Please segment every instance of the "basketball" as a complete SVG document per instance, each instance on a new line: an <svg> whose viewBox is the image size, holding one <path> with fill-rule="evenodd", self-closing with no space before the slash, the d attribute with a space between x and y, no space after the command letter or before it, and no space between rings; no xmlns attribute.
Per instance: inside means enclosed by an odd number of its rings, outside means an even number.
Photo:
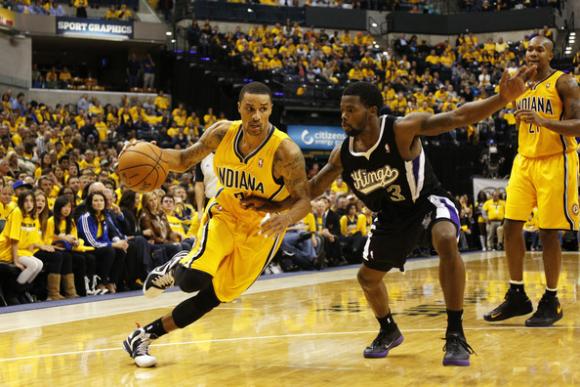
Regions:
<svg viewBox="0 0 580 387"><path fill-rule="evenodd" d="M128 148L121 154L118 161L117 172L123 184L128 188L137 192L149 192L161 187L165 180L169 171L167 161L163 159L163 153L160 148L150 143L145 142L141 142Z"/></svg>

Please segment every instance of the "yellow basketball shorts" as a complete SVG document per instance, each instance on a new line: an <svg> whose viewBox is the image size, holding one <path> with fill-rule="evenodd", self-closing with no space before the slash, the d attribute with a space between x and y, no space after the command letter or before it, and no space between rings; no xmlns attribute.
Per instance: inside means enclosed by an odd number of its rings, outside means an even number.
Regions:
<svg viewBox="0 0 580 387"><path fill-rule="evenodd" d="M209 203L205 210L197 236L196 242L189 254L179 262L186 267L202 271L211 275L215 292L219 300L223 302L229 302L238 297L252 285L260 275L269 262L273 259L282 242L283 234L273 237L267 237L259 233L259 227L250 227L247 222L242 222L230 213L225 212L216 201Z"/></svg>
<svg viewBox="0 0 580 387"><path fill-rule="evenodd" d="M574 152L564 153L539 159L531 159L518 154L514 161L511 174L507 188L507 194L505 218L520 221L527 221L534 207L538 207L539 228L544 229L577 230L579 221L578 190L578 154Z"/></svg>

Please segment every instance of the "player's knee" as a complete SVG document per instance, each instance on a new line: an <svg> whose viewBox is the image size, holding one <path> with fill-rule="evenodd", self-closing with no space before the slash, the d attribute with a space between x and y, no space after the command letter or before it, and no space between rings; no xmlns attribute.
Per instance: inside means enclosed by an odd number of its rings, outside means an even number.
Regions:
<svg viewBox="0 0 580 387"><path fill-rule="evenodd" d="M367 273L365 273L363 269L362 269L358 271L357 276L358 281L362 289L368 289L372 288L377 285L378 281L371 276Z"/></svg>
<svg viewBox="0 0 580 387"><path fill-rule="evenodd" d="M559 240L559 230L552 230L540 229L540 237L543 242Z"/></svg>
<svg viewBox="0 0 580 387"><path fill-rule="evenodd" d="M457 241L457 237L455 233L451 231L446 231L439 234L434 240L434 246L440 256L448 256L458 251Z"/></svg>
<svg viewBox="0 0 580 387"><path fill-rule="evenodd" d="M205 272L199 270L187 268L179 265L176 269L174 274L176 283L182 291L189 293L202 290L207 288L211 285L213 277L209 274Z"/></svg>

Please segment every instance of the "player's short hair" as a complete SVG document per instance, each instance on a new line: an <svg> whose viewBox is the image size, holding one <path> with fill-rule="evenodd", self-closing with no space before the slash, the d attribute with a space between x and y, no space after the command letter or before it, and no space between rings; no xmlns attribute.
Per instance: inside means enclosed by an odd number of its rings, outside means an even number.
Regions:
<svg viewBox="0 0 580 387"><path fill-rule="evenodd" d="M271 90L268 86L263 83L259 82L252 82L243 86L239 94L239 101L241 102L245 94L249 94L268 95L272 101L272 94Z"/></svg>
<svg viewBox="0 0 580 387"><path fill-rule="evenodd" d="M534 34L530 39L530 42L532 39L539 38L544 40L544 41L549 43L548 46L552 52L553 50L555 45L553 40L550 38L543 35L538 34Z"/></svg>
<svg viewBox="0 0 580 387"><path fill-rule="evenodd" d="M374 85L370 83L366 82L356 82L346 87L343 92L343 96L349 95L354 96L358 96L362 104L369 108L375 105L379 112L383 106L383 98L381 93L379 89Z"/></svg>

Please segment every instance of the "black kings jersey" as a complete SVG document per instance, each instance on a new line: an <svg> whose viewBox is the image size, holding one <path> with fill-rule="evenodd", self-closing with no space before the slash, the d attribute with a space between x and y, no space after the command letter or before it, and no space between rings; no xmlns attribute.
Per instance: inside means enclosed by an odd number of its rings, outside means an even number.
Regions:
<svg viewBox="0 0 580 387"><path fill-rule="evenodd" d="M441 192L441 186L426 157L423 149L418 157L411 161L406 161L401 157L395 140L394 125L397 117L385 115L380 117L380 135L377 143L366 152L355 152L353 148L354 138L346 138L341 147L342 175L344 180L360 200L372 211L378 212L387 208L412 209L417 202L434 193Z"/></svg>

